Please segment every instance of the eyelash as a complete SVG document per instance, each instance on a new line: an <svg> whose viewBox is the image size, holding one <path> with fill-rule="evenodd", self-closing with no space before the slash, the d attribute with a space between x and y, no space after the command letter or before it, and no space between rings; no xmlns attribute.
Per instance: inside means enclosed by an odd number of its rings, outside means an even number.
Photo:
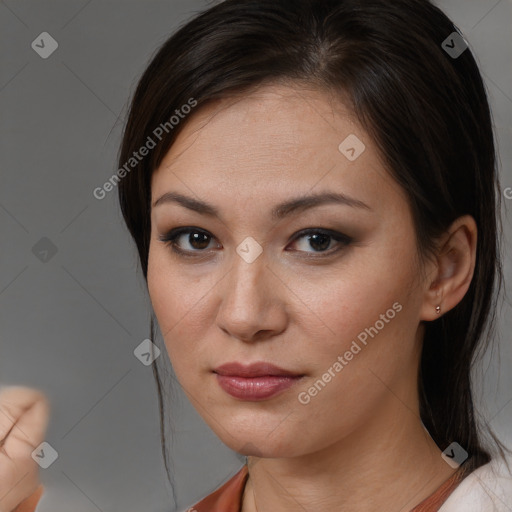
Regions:
<svg viewBox="0 0 512 512"><path fill-rule="evenodd" d="M353 242L352 238L342 233L326 229L318 229L309 228L300 231L293 236L292 243L306 236L318 234L329 237L341 245L337 248L324 251L314 251L311 253L308 251L297 251L312 254L316 256L306 256L314 258L330 256L348 246ZM202 234L210 238L209 243L214 237L202 229L190 227L183 227L174 229L165 234L158 237L159 240L169 246L177 254L184 257L199 258L203 256L207 249L191 251L180 249L177 244L177 239L184 234L189 234L193 233Z"/></svg>

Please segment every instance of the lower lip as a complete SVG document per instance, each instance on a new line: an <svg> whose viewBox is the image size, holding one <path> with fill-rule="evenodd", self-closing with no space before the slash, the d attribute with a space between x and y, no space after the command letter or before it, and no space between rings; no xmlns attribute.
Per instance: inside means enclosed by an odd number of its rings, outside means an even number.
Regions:
<svg viewBox="0 0 512 512"><path fill-rule="evenodd" d="M273 397L294 385L298 381L303 377L299 376L273 376L249 377L231 376L216 374L217 380L220 386L225 392L234 397L244 400L256 401L267 399Z"/></svg>

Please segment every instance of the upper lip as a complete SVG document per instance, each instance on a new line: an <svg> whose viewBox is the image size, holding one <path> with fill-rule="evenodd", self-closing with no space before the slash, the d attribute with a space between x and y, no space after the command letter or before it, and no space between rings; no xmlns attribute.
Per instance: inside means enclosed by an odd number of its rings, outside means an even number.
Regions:
<svg viewBox="0 0 512 512"><path fill-rule="evenodd" d="M267 362L258 362L246 365L236 362L228 362L212 370L217 374L229 376L254 377L263 376L292 376L297 377L303 375L296 372L289 371Z"/></svg>

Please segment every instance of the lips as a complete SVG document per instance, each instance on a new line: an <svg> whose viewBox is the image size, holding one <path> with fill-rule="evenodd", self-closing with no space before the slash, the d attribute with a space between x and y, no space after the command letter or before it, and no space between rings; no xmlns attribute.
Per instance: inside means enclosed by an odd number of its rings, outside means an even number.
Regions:
<svg viewBox="0 0 512 512"><path fill-rule="evenodd" d="M220 375L247 377L276 376L287 376L296 377L301 376L301 374L285 370L270 363L262 362L254 363L246 366L240 363L234 362L221 365L213 371Z"/></svg>
<svg viewBox="0 0 512 512"><path fill-rule="evenodd" d="M270 363L262 362L254 363L248 366L235 362L223 364L213 371L216 375L217 381L222 389L231 396L242 400L257 401L268 399L275 396L288 389L301 379L304 375L281 368Z"/></svg>

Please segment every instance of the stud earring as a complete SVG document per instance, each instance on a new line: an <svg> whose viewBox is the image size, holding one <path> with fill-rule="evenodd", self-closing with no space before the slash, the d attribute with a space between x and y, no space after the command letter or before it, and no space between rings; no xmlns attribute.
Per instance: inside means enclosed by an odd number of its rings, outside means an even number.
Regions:
<svg viewBox="0 0 512 512"><path fill-rule="evenodd" d="M435 310L437 314L440 314L441 312L441 308L438 304L438 306L436 306Z"/></svg>

